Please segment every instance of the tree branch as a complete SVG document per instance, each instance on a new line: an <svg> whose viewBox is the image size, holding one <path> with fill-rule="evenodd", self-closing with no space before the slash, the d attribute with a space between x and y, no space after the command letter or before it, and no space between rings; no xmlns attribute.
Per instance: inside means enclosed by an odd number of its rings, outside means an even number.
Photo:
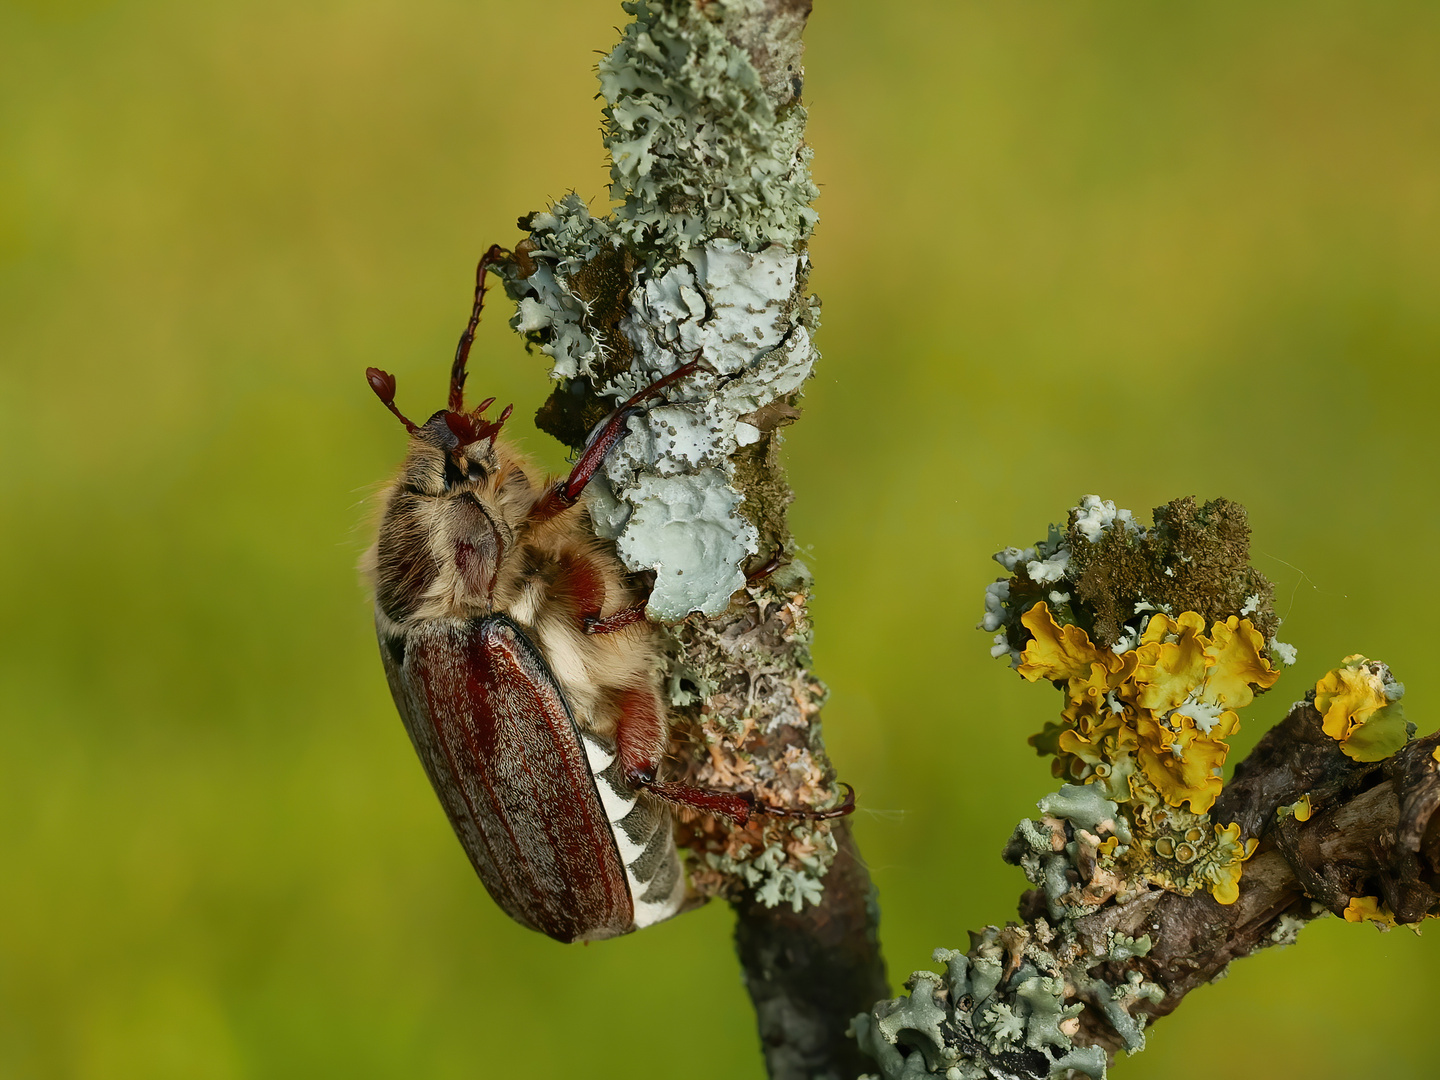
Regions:
<svg viewBox="0 0 1440 1080"><path fill-rule="evenodd" d="M1295 650L1276 641L1271 585L1248 565L1248 529L1243 508L1222 500L1200 507L1187 498L1156 510L1153 528L1141 528L1128 513L1089 495L1044 542L995 556L1012 575L989 588L984 629L997 632L994 651L1030 680L1050 680L1065 693L1066 710L1031 741L1069 783L1040 801L1041 819L1021 822L1004 853L1035 885L1020 901L1021 921L972 933L969 952L935 951L946 973L916 972L906 997L881 1002L855 1020L854 1032L888 1080L943 1072L948 1079L1102 1077L1117 1051L1140 1051L1146 1024L1175 1010L1190 991L1221 976L1230 962L1270 946L1291 944L1307 922L1330 913L1388 928L1440 914L1440 734L1417 740L1399 707L1403 689L1383 664L1356 656L1325 675L1222 784L1220 770L1241 708L1280 677L1272 661L1293 663Z"/></svg>
<svg viewBox="0 0 1440 1080"><path fill-rule="evenodd" d="M1248 565L1248 526L1241 506L1180 500L1158 510L1152 529L1090 496L1042 543L996 556L1011 576L990 588L985 625L1020 674L1064 690L1062 719L1031 740L1066 782L1017 828L1004 854L1032 881L1016 922L971 934L969 951L936 950L945 973L916 972L904 997L871 1004L886 991L874 892L845 825L758 817L739 829L703 816L680 822L696 894L726 896L737 910L737 942L772 1077L853 1077L871 1057L888 1080L1101 1077L1116 1052L1143 1049L1145 1028L1237 958L1292 940L1307 921L1328 913L1395 926L1440 912L1440 740L1414 740L1398 708L1401 689L1383 665L1355 657L1326 675L1224 785L1221 770L1241 707L1273 684L1294 651L1277 641L1270 582ZM671 779L749 791L771 806L827 808L841 799L818 729L825 689L809 674L808 572L792 558L786 511L791 495L777 460L780 428L798 419L798 391L813 367L818 308L806 289L815 189L809 178L800 61L808 3L785 0L632 0L622 42L599 64L615 212L595 218L575 195L529 218L506 284L518 307L513 325L552 360L558 387L536 420L574 447L616 401L692 360L699 367L631 426L591 494L591 518L632 570L655 579L647 613L670 633Z"/></svg>
<svg viewBox="0 0 1440 1080"><path fill-rule="evenodd" d="M793 559L786 510L792 496L778 462L779 430L797 419L799 390L818 357L811 342L819 306L808 293L807 241L815 220L802 93L801 36L811 5L803 0L632 0L622 41L599 65L615 211L597 218L574 195L520 222L527 231L506 283L518 309L512 325L552 360L557 389L536 418L541 427L575 447L615 401L693 359L701 365L658 405L630 420L630 433L591 490L591 517L634 572L654 575L649 617L670 627L671 779L751 791L771 806L826 808L842 798L821 740L818 713L826 691L809 672L808 571ZM759 816L740 829L705 816L680 823L680 840L691 849L691 882L699 894L727 896L737 910L737 945L755 1006L772 1077L852 1077L865 1066L857 1045L843 1035L850 1018L887 991L872 887L846 825ZM779 556L780 568L748 580Z"/></svg>

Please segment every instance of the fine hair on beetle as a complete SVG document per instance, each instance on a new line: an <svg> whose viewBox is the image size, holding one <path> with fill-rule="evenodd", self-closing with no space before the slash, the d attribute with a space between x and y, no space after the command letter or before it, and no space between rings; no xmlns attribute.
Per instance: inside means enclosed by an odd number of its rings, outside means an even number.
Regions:
<svg viewBox="0 0 1440 1080"><path fill-rule="evenodd" d="M840 816L854 803L824 812L759 806L751 793L715 791L659 778L669 730L661 680L661 638L644 613L647 590L619 559L612 542L595 537L583 489L626 433L629 417L700 369L698 359L682 365L623 403L597 430L565 478L546 481L501 433L512 407L487 418L495 399L465 408L466 365L483 304L487 270L513 258L497 245L486 252L477 268L472 312L452 362L447 406L417 425L396 407L396 379L378 368L367 369L368 385L410 434L405 461L384 495L378 534L362 565L374 589L377 638L393 697L426 772L479 876L501 907L520 922L564 941L615 936L675 914L686 895L667 808L676 804L743 823L752 812L807 818Z"/></svg>

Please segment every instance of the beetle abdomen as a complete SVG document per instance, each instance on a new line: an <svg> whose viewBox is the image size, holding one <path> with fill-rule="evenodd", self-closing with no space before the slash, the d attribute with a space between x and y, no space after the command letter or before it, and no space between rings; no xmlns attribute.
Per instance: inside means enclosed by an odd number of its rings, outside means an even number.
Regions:
<svg viewBox="0 0 1440 1080"><path fill-rule="evenodd" d="M630 880L570 709L538 650L512 621L500 614L476 619L425 621L407 630L399 664L394 649L381 647L393 695L421 761L475 869L496 902L517 921L563 941L611 937L635 928Z"/></svg>
<svg viewBox="0 0 1440 1080"><path fill-rule="evenodd" d="M646 927L676 914L684 899L684 880L675 846L670 813L664 802L649 794L632 789L625 782L622 768L614 748L590 733L583 733L581 737L592 773L624 867L633 905L634 929Z"/></svg>

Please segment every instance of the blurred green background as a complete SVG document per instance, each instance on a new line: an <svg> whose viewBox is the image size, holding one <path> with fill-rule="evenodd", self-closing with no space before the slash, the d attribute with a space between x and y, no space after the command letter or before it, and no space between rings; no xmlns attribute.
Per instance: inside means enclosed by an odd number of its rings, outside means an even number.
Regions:
<svg viewBox="0 0 1440 1080"><path fill-rule="evenodd" d="M721 904L626 940L566 949L510 923L475 881L414 758L387 694L355 564L367 541L368 496L401 456L403 435L364 385L367 364L395 370L411 412L439 404L477 253L572 187L605 206L593 64L625 15L611 2L8 0L0 3L0 635L0 1078L760 1077L760 1059ZM896 982L971 928L1010 917L1024 880L996 857L1014 824L1053 783L1024 742L1061 703L989 659L976 623L996 548L1032 542L1089 491L1143 512L1177 495L1229 496L1250 506L1258 565L1273 578L1300 665L1247 715L1240 753L1324 670L1352 650L1386 659L1410 686L1409 713L1426 732L1437 726L1437 375L1440 329L1440 7L1432 3L1231 2L1168 4L818 0L809 35L807 98L821 199L812 283L824 300L823 363L788 443L796 530L818 575L816 668L833 688L826 733L842 775L859 789L858 836L882 891L886 949ZM1420 938L1328 921L1196 994L1116 1077L1433 1077L1440 932ZM544 367L509 332L497 298L475 349L473 388L529 411L547 391ZM563 460L545 436L511 425L547 463Z"/></svg>

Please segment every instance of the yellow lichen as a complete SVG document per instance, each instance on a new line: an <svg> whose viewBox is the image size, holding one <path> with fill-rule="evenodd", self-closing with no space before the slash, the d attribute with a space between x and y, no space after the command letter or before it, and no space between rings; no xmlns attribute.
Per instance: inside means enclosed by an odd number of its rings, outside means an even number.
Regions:
<svg viewBox="0 0 1440 1080"><path fill-rule="evenodd" d="M1313 809L1308 792L1294 803L1278 807L1276 812L1279 821L1293 816L1296 821L1301 822L1308 821L1312 815Z"/></svg>
<svg viewBox="0 0 1440 1080"><path fill-rule="evenodd" d="M1243 864L1256 849L1257 840L1242 840L1239 824L1215 825L1207 814L1223 788L1222 770L1229 748L1227 740L1240 729L1238 710L1249 704L1257 691L1272 687L1280 675L1263 655L1264 639L1248 620L1232 616L1209 627L1198 612L1151 616L1134 648L1118 654L1093 643L1083 627L1059 624L1043 601L1026 611L1020 620L1032 636L1021 654L1019 673L1033 682L1045 678L1061 686L1066 698L1059 723L1052 722L1030 740L1040 753L1055 755L1055 773L1075 783L1092 784L1121 807L1134 832L1135 844L1105 843L1095 850L1103 872L1124 881L1147 881L1186 895L1207 888L1220 904L1237 901Z"/></svg>
<svg viewBox="0 0 1440 1080"><path fill-rule="evenodd" d="M1342 752L1356 761L1370 762L1383 760L1404 746L1411 733L1397 699L1404 688L1389 679L1386 667L1358 653L1345 658L1341 666L1329 671L1315 684L1314 708L1321 714L1323 732L1339 742Z"/></svg>
<svg viewBox="0 0 1440 1080"><path fill-rule="evenodd" d="M1206 663L1203 618L1196 613L1184 612L1176 621L1162 615L1153 616L1147 625L1138 650L1137 681L1139 685L1138 703L1142 708L1161 711L1178 707L1204 678Z"/></svg>
<svg viewBox="0 0 1440 1080"><path fill-rule="evenodd" d="M1216 623L1207 637L1203 617L1188 611L1173 619L1160 613L1150 618L1136 649L1120 654L1095 646L1083 628L1058 624L1043 601L1025 612L1020 621L1033 635L1022 653L1019 674L1032 681L1042 678L1064 683L1067 700L1060 725L1051 725L1030 741L1039 751L1057 755L1057 774L1078 780L1090 780L1098 766L1133 752L1146 777L1172 807L1188 804L1193 812L1203 813L1211 806L1223 786L1219 773L1229 752L1226 740L1240 730L1237 709L1250 703L1256 690L1271 687L1279 676L1262 654L1264 640L1248 620L1233 617Z"/></svg>
<svg viewBox="0 0 1440 1080"><path fill-rule="evenodd" d="M1047 605L1043 602L1034 606L1021 617L1021 622L1034 635L1022 654L1022 661L1016 670L1032 683L1043 677L1052 681L1076 679L1087 680L1092 676L1092 667L1097 663L1106 668L1110 660L1118 661L1118 657L1093 645L1085 631L1077 626L1060 626L1051 616Z"/></svg>
<svg viewBox="0 0 1440 1080"><path fill-rule="evenodd" d="M1368 660L1359 653L1345 658L1343 666L1327 672L1316 684L1315 708L1322 716L1322 728L1327 735L1342 742L1387 704L1382 680L1367 667Z"/></svg>
<svg viewBox="0 0 1440 1080"><path fill-rule="evenodd" d="M1371 896L1352 897L1342 914L1345 920L1354 923L1370 921L1385 929L1398 925L1392 913L1380 898Z"/></svg>
<svg viewBox="0 0 1440 1080"><path fill-rule="evenodd" d="M1206 697L1231 709L1245 708L1253 701L1255 688L1270 689L1281 675L1262 654L1266 642L1251 623L1232 615L1223 622L1217 622L1211 630L1211 643L1206 650L1206 656L1211 665L1205 684Z"/></svg>
<svg viewBox="0 0 1440 1080"><path fill-rule="evenodd" d="M1188 802L1193 813L1205 813L1223 789L1223 780L1219 774L1229 750L1224 739L1238 731L1239 723L1237 714L1228 712L1221 715L1209 733L1200 732L1191 717L1177 713L1171 725L1159 721L1151 714L1142 714L1136 719L1139 736L1138 758L1143 771L1170 804L1176 807Z"/></svg>
<svg viewBox="0 0 1440 1080"><path fill-rule="evenodd" d="M1242 863L1251 857L1258 846L1258 840L1240 841L1240 825L1232 823L1224 826L1216 825L1214 829L1216 840L1216 852L1207 876L1210 882L1212 895L1219 904L1226 905L1232 904L1238 900Z"/></svg>

